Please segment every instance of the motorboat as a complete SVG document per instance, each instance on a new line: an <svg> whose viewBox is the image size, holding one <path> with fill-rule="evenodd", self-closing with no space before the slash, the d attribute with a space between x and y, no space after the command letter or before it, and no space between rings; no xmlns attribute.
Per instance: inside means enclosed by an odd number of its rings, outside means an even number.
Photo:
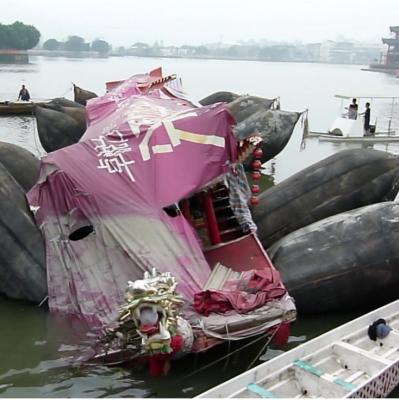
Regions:
<svg viewBox="0 0 399 400"><path fill-rule="evenodd" d="M351 116L349 110L341 113L333 122L329 130L325 132L310 131L306 137L313 138L317 138L321 141L360 143L384 143L399 142L399 136L393 128L392 124L395 102L399 97L375 96L353 96L337 94L334 97L341 99L341 111L346 109L343 106L343 101L353 99L362 100L365 102L369 102L373 105L377 100L389 101L390 112L388 118L385 118L386 122L379 119L377 124L377 118L374 118L374 123L370 125L370 131L365 134L364 127L364 120L361 113L356 112L354 116ZM386 128L381 128L387 121Z"/></svg>

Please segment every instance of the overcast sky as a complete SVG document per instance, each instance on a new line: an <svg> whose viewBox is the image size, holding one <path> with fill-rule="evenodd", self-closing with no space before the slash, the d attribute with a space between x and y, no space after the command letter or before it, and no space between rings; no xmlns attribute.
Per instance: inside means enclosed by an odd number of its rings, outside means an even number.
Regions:
<svg viewBox="0 0 399 400"><path fill-rule="evenodd" d="M389 36L389 25L399 25L399 0L152 0L0 0L0 23L8 24L18 20L27 24L32 24L41 32L43 41L52 38L64 40L71 35L78 35L89 41L98 38L106 40L115 46L121 45L128 46L138 41L152 44L156 41L163 41L164 45L200 44L216 42L234 43L241 40L255 40L316 42L328 39L336 40L339 36L359 41L380 42L382 36Z"/></svg>

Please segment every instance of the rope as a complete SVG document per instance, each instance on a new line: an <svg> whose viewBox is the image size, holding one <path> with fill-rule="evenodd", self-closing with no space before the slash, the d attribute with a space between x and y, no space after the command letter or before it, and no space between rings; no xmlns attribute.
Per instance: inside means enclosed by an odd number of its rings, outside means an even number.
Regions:
<svg viewBox="0 0 399 400"><path fill-rule="evenodd" d="M227 354L229 354L231 350L231 340L228 340L228 339L230 335L228 324L227 320L225 324L225 325L227 336L228 343L227 350ZM223 370L226 370L227 366L229 362L229 358L227 358L225 363L223 367Z"/></svg>
<svg viewBox="0 0 399 400"><path fill-rule="evenodd" d="M274 336L281 326L283 322L283 319L278 326L276 328L268 340L249 365L246 370L246 371L250 369L264 352L265 352L265 350L270 343Z"/></svg>
<svg viewBox="0 0 399 400"><path fill-rule="evenodd" d="M280 96L278 96L275 100L274 98L274 102L273 104L274 108L272 109L276 110L280 110L281 106L280 100Z"/></svg>
<svg viewBox="0 0 399 400"><path fill-rule="evenodd" d="M302 136L302 140L300 145L300 149L301 151L305 149L306 145L306 138L308 137L309 133L308 113L308 109L306 109L302 114L301 124L303 131Z"/></svg>
<svg viewBox="0 0 399 400"><path fill-rule="evenodd" d="M73 90L73 84L71 81L71 83L67 90L59 96L57 97L65 97L65 95L69 92Z"/></svg>
<svg viewBox="0 0 399 400"><path fill-rule="evenodd" d="M41 301L38 305L38 307L40 307L48 300L49 296L47 294Z"/></svg>

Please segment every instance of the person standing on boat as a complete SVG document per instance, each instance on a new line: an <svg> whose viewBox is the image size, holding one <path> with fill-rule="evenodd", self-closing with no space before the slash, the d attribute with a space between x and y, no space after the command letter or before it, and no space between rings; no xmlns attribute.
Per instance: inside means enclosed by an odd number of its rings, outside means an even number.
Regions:
<svg viewBox="0 0 399 400"><path fill-rule="evenodd" d="M352 103L349 105L348 112L348 118L351 119L357 119L358 111L358 106L356 98L352 99Z"/></svg>
<svg viewBox="0 0 399 400"><path fill-rule="evenodd" d="M30 99L30 95L29 92L26 88L25 85L22 85L22 87L19 93L18 100L27 101L31 100Z"/></svg>
<svg viewBox="0 0 399 400"><path fill-rule="evenodd" d="M364 136L369 136L370 134L370 104L368 101L365 105L366 109L365 110L361 115L364 115Z"/></svg>

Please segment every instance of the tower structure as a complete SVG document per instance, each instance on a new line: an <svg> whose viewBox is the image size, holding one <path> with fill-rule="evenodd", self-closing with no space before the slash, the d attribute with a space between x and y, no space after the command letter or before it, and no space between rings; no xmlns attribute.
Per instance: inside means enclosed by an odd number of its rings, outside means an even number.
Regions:
<svg viewBox="0 0 399 400"><path fill-rule="evenodd" d="M388 48L386 56L385 63L387 67L399 68L399 26L391 26L390 28L390 32L394 34L394 37L388 38L382 38L383 45L384 44L388 45Z"/></svg>

